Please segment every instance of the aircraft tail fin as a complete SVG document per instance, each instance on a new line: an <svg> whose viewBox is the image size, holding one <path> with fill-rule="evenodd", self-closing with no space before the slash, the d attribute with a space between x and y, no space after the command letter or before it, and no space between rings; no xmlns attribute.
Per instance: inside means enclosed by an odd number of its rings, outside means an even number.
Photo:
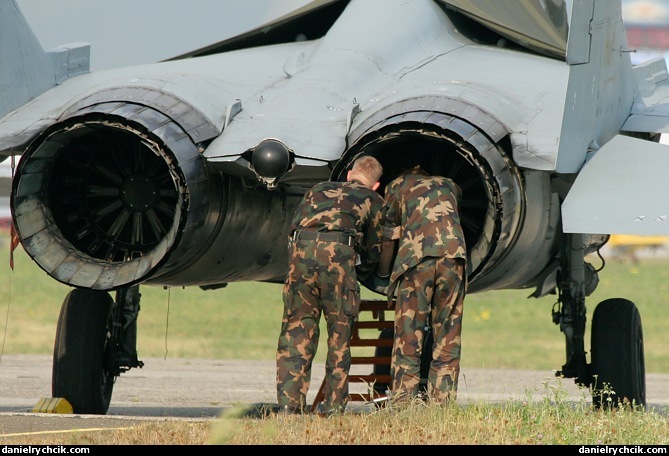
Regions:
<svg viewBox="0 0 669 456"><path fill-rule="evenodd" d="M0 93L0 117L1 117L30 101L51 88L72 76L88 72L90 68L90 46L86 43L74 43L56 48L48 52L45 51L14 0L0 0L0 87L4 88Z"/></svg>
<svg viewBox="0 0 669 456"><path fill-rule="evenodd" d="M618 134L633 105L636 85L622 18L620 0L614 1L583 0L572 4L566 60L569 66L569 78L556 170L562 173L578 172L585 161L587 150L596 150L597 146L605 143Z"/></svg>

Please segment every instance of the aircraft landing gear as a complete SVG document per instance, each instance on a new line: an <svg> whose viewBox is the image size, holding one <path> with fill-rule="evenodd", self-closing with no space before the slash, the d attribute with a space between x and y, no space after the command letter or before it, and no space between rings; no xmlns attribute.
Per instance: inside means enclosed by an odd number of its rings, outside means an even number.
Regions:
<svg viewBox="0 0 669 456"><path fill-rule="evenodd" d="M566 235L565 251L563 251L561 267L562 274L558 282L559 302L559 309L554 311L553 319L565 336L567 362L556 375L575 379L576 384L590 387L594 408L625 406L646 407L645 367L641 321L638 310L633 302L619 298L609 299L601 302L595 309L593 316L591 339L591 364L587 364L584 342L586 323L585 296L589 293L587 288L591 281L596 279L596 274L587 274L581 235L577 234Z"/></svg>
<svg viewBox="0 0 669 456"><path fill-rule="evenodd" d="M117 376L133 367L142 367L144 363L137 359L136 346L136 328L140 297L138 285L117 291L115 302L107 292L83 289L73 289L66 297L62 305L58 321L54 349L52 379L52 396L66 398L72 406L75 413L86 414L106 414L110 404L114 384Z"/></svg>

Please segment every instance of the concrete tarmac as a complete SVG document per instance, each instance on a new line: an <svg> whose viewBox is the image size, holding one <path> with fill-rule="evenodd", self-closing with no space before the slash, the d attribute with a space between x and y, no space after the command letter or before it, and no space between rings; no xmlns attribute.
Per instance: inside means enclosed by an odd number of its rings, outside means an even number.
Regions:
<svg viewBox="0 0 669 456"><path fill-rule="evenodd" d="M147 358L143 368L132 369L119 377L114 387L111 404L107 416L32 412L41 398L51 398L51 356L29 355L3 355L0 359L0 436L25 433L51 432L59 430L124 427L140 421L191 420L214 419L227 408L242 405L276 404L275 379L275 364L271 361ZM565 400L590 403L591 397L588 390L577 387L572 379L556 378L553 371L483 369L462 368L457 401L462 404L514 400ZM648 408L664 411L669 405L669 374L650 374L646 375ZM312 403L323 379L324 367L319 364L314 366L308 402ZM370 366L353 366L352 373L370 374ZM365 385L353 383L350 392L365 392ZM351 402L349 407L365 407L361 402Z"/></svg>

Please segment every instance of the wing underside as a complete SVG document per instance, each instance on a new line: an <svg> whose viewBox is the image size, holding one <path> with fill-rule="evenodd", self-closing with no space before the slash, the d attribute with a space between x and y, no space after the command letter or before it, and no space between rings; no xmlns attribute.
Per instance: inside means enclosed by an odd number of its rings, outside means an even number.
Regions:
<svg viewBox="0 0 669 456"><path fill-rule="evenodd" d="M562 206L563 227L565 232L574 233L591 233L657 235L669 235L669 180L666 175L669 168L669 146L622 135L618 135L603 146L590 160L579 174Z"/></svg>

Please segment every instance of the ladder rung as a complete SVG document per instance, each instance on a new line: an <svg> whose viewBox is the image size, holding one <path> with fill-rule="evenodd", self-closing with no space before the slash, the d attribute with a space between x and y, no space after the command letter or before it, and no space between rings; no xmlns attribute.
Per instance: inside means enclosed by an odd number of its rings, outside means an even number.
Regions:
<svg viewBox="0 0 669 456"><path fill-rule="evenodd" d="M372 347L370 346L379 347L392 347L393 343L393 339L360 339L352 338L350 344L353 348L354 346L363 347Z"/></svg>
<svg viewBox="0 0 669 456"><path fill-rule="evenodd" d="M373 402L384 403L387 398L385 394L374 393L368 394L370 393L350 393L348 398L352 401L356 401Z"/></svg>
<svg viewBox="0 0 669 456"><path fill-rule="evenodd" d="M349 382L361 383L362 382L370 384L375 383L380 383L389 384L391 381L391 375L382 375L370 374L368 375L349 375Z"/></svg>
<svg viewBox="0 0 669 456"><path fill-rule="evenodd" d="M379 357L376 356L372 357L351 357L351 364L365 364L386 365L390 365L391 361L391 357L389 356Z"/></svg>
<svg viewBox="0 0 669 456"><path fill-rule="evenodd" d="M358 321L354 325L359 329L372 329L389 328L394 326L394 321Z"/></svg>
<svg viewBox="0 0 669 456"><path fill-rule="evenodd" d="M388 307L387 301L368 301L362 300L360 307L360 311L393 311L395 307Z"/></svg>

